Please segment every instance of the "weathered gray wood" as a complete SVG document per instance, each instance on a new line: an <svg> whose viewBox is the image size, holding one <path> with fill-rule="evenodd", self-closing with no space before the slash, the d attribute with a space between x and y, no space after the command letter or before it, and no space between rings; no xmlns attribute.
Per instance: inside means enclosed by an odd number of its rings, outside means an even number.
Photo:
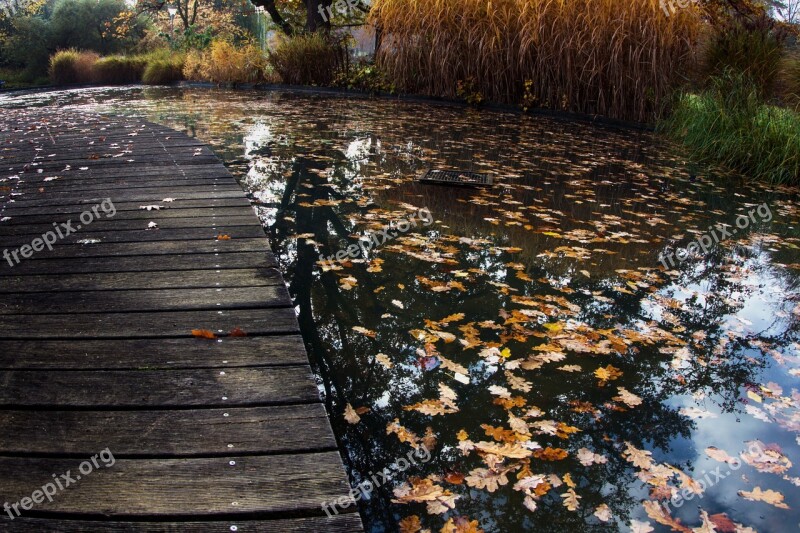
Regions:
<svg viewBox="0 0 800 533"><path fill-rule="evenodd" d="M76 258L174 255L179 253L190 254L206 254L214 256L232 253L253 252L265 249L266 238L235 238L225 241L214 239L176 239L162 241L155 239L151 242L104 242L83 244L61 243L54 246L52 251L46 249L32 254L30 258L25 259L18 253L19 263L16 262L12 252L22 246L18 243L10 244L10 261L5 257L0 264L0 273L15 272L17 268L30 262L59 259ZM96 236L85 239L103 239L104 235ZM195 236L203 235L200 231ZM109 234L110 239L115 234ZM184 266L191 267L190 263Z"/></svg>
<svg viewBox="0 0 800 533"><path fill-rule="evenodd" d="M102 313L80 314L69 317L54 315L0 315L0 338L14 339L49 338L119 338L142 337L152 338L190 336L193 329L205 329L223 335L238 327L253 335L287 334L299 332L298 324L292 307L271 309L223 310L132 313Z"/></svg>
<svg viewBox="0 0 800 533"><path fill-rule="evenodd" d="M133 312L211 309L245 309L287 307L293 305L286 286L268 286L268 287L177 289L148 289L105 291L86 291L55 293L37 293L5 294L0 302L0 315L45 314L73 314L107 312Z"/></svg>
<svg viewBox="0 0 800 533"><path fill-rule="evenodd" d="M246 252L244 253L226 253L223 260L213 253L177 254L159 255L155 258L141 255L97 257L71 257L25 261L11 268L7 262L0 262L0 278L4 276L22 276L30 274L46 274L57 272L63 275L79 273L124 272L160 272L215 269L217 270L268 267L276 267L277 263L272 253L258 252Z"/></svg>
<svg viewBox="0 0 800 533"><path fill-rule="evenodd" d="M48 274L36 276L8 276L0 277L0 293L25 293L36 292L53 293L61 291L95 291L149 289L187 289L210 288L254 287L285 285L280 272L273 268L225 270L204 270L173 272L138 272L75 274L67 276L60 274Z"/></svg>
<svg viewBox="0 0 800 533"><path fill-rule="evenodd" d="M0 433L0 455L32 455L86 458L97 452L97 443L103 441L113 452L116 457L184 457L265 454L336 450L336 445L324 407L318 403L253 408L127 411L18 411L10 410L0 411L0 426L7 429ZM287 425L296 425L296 431L286 432ZM109 427L116 428L114 432L108 432Z"/></svg>
<svg viewBox="0 0 800 533"><path fill-rule="evenodd" d="M341 460L337 451L294 455L147 460L118 459L112 467L103 466L78 480L75 485L59 493L52 503L45 501L35 507L38 512L53 512L110 517L190 517L263 513L310 513L321 515L323 502L345 495L350 490L341 473ZM0 501L16 502L51 480L53 473L77 473L80 462L75 459L0 458Z"/></svg>
<svg viewBox="0 0 800 533"><path fill-rule="evenodd" d="M15 533L83 533L89 531L95 531L107 533L183 533L187 532L230 533L235 525L237 533L355 533L363 531L360 519L356 513L334 515L330 517L319 517L265 520L241 520L194 522L121 522L101 521L53 520L29 518L18 518L13 521L0 517L0 531Z"/></svg>
<svg viewBox="0 0 800 533"><path fill-rule="evenodd" d="M58 218L69 219L69 216L61 217L60 215L79 214L86 210L86 203L82 201L71 204L52 205L40 207L24 206L18 206L14 203L7 205L3 213L11 218L29 216L47 216L51 218ZM245 207L250 208L250 202L241 196L224 199L192 199L178 198L172 203L165 203L158 199L151 203L165 205L168 211L183 209L197 209L214 208L218 210L225 207ZM140 209L142 202L114 202L118 214L125 212L147 212ZM195 214L187 216L201 216Z"/></svg>
<svg viewBox="0 0 800 533"><path fill-rule="evenodd" d="M74 235L73 238L79 238L78 235L96 232L135 231L142 231L151 221L156 222L161 230L217 227L218 231L222 231L222 228L234 228L239 226L252 228L253 215L249 212L245 215L226 217L210 216L186 218L172 217L160 217L158 212L152 210L151 216L137 219L123 218L103 218L93 221L90 225L82 227L79 234ZM25 235L33 237L40 236L44 233L53 230L52 222L47 223L16 225L0 225L0 240L6 236Z"/></svg>
<svg viewBox="0 0 800 533"><path fill-rule="evenodd" d="M21 369L56 370L124 370L245 367L299 365L307 364L308 360L302 337L298 335L277 335L279 336L222 338L214 342L190 338L165 339L41 340L0 340L0 370Z"/></svg>
<svg viewBox="0 0 800 533"><path fill-rule="evenodd" d="M260 241L263 250L266 237L261 228L252 224L243 226L223 226L221 221L219 227L212 221L205 227L199 225L188 228L155 228L147 230L148 220L138 221L139 229L127 230L85 232L79 223L71 225L76 231L56 240L53 251L48 250L43 243L38 246L44 249L31 256L51 255L56 256L73 255L73 251L66 249L65 245L79 244L79 252L74 254L83 256L87 253L91 255L97 255L95 248L101 248L112 243L143 244L164 241L206 241L216 243L222 248L226 247L238 251L245 251L238 247L243 240L254 239L248 244L255 245ZM27 244L31 246L34 236L28 234L22 235L4 235L0 234L5 249L16 249ZM86 239L100 239L101 243L82 244ZM228 240L219 240L219 236L228 236ZM109 253L103 248L102 253Z"/></svg>
<svg viewBox="0 0 800 533"><path fill-rule="evenodd" d="M319 397L308 366L279 366L281 367L172 370L99 371L0 371L0 405L6 409L26 407L69 408L218 407L255 406L259 405L318 402Z"/></svg>
<svg viewBox="0 0 800 533"><path fill-rule="evenodd" d="M147 210L140 208L134 211L122 211L118 209L116 215L112 218L104 218L96 220L85 229L89 230L93 226L108 222L115 222L134 223L141 220L153 220L161 225L161 221L176 218L187 223L195 219L206 219L214 217L230 224L230 220L248 217L252 223L253 209L249 206L213 208L215 207L182 209L170 208L168 204L156 202L162 209ZM54 221L53 213L24 215L20 212L0 225L0 229L11 229L19 227L30 227L36 225L51 226ZM76 218L67 214L58 216L58 220L68 220Z"/></svg>
<svg viewBox="0 0 800 533"><path fill-rule="evenodd" d="M110 197L114 205L118 202L130 202L155 203L166 197L179 197L183 199L216 199L241 198L243 192L235 185L225 187L219 186L211 190L188 190L179 186L165 187L144 191L134 190L123 191L117 194L112 191L98 191L95 195L66 193L55 198L39 197L34 193L29 193L15 199L16 207L41 206L57 206L77 204L85 205L90 207Z"/></svg>

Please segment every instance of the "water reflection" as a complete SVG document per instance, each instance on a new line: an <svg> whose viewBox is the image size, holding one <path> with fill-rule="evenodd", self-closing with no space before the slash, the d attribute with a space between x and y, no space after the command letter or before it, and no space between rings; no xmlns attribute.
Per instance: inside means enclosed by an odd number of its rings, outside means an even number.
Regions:
<svg viewBox="0 0 800 533"><path fill-rule="evenodd" d="M707 170L694 168L648 134L545 119L405 103L279 93L137 88L62 92L0 103L139 114L190 133L212 144L250 194L290 284L302 328L354 486L392 464L422 442L434 451L430 462L410 467L360 503L365 521L372 531L414 530L416 522L435 531L468 531L471 519L486 531L585 531L626 529L633 519L663 530L699 527L704 520L730 532L725 517L761 531L780 531L800 520L797 473L749 465L701 492L697 481L721 464L706 453L711 446L736 456L756 437L790 460L798 461L798 376L798 217L795 192L746 185L733 176L710 182ZM666 271L658 260L662 252L687 244L716 224L733 224L737 215L765 202L774 215ZM400 235L358 259L324 270L319 261L423 207L429 209L437 222ZM494 173L499 185L481 190L421 185L412 179L433 166ZM790 510L737 495L757 487L781 492ZM685 490L697 498L665 515L640 501L663 502ZM344 420L349 408L359 413L357 424Z"/></svg>

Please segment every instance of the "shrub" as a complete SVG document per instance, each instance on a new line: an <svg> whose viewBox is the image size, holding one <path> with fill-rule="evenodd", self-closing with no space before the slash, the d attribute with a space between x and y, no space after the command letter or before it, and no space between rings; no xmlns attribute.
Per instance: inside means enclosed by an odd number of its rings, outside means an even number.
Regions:
<svg viewBox="0 0 800 533"><path fill-rule="evenodd" d="M143 74L142 83L150 85L159 85L168 84L183 80L183 70L184 66L182 57L178 57L171 59L157 59L149 62Z"/></svg>
<svg viewBox="0 0 800 533"><path fill-rule="evenodd" d="M358 64L347 70L343 70L338 72L333 83L336 86L361 91L372 94L377 94L383 92L393 93L395 89L392 84L388 81L384 73L375 65L368 62Z"/></svg>
<svg viewBox="0 0 800 533"><path fill-rule="evenodd" d="M253 44L246 44L238 48L228 41L222 40L215 40L205 52L193 51L188 53L183 68L183 74L186 79L198 81L210 81L216 83L228 83L232 84L249 83L257 83L265 81L265 70L267 66L267 60L260 48Z"/></svg>
<svg viewBox="0 0 800 533"><path fill-rule="evenodd" d="M786 183L800 184L800 113L766 104L759 97L759 89L746 74L730 69L712 80L712 87L700 94L681 94L670 118L661 124L661 129L686 146L693 157L701 162L720 164L744 174L754 179L765 180L775 184Z"/></svg>
<svg viewBox="0 0 800 533"><path fill-rule="evenodd" d="M703 79L709 80L723 76L729 70L741 73L748 77L762 98L772 95L781 69L783 45L780 39L767 27L747 28L741 25L730 27L723 27L715 31L707 42L702 46L701 75Z"/></svg>
<svg viewBox="0 0 800 533"><path fill-rule="evenodd" d="M196 50L192 50L187 53L184 63L183 74L185 79L195 81L204 81L203 73L204 55L202 52Z"/></svg>
<svg viewBox="0 0 800 533"><path fill-rule="evenodd" d="M298 85L310 85L325 86L333 84L337 74L347 70L348 62L348 51L343 43L321 33L314 33L295 36L281 39L276 47L269 54L269 62L284 83Z"/></svg>
<svg viewBox="0 0 800 533"><path fill-rule="evenodd" d="M147 59L140 56L110 56L99 59L94 66L94 82L104 84L123 84L136 83L140 81L147 65Z"/></svg>
<svg viewBox="0 0 800 533"><path fill-rule="evenodd" d="M781 93L783 100L796 109L800 111L800 55L796 54L789 54L783 61L779 78L780 79Z"/></svg>
<svg viewBox="0 0 800 533"><path fill-rule="evenodd" d="M90 83L93 78L93 67L100 57L96 53L90 52L83 52L73 49L59 51L52 56L50 62L50 77L53 82L58 85L62 85L80 83Z"/></svg>
<svg viewBox="0 0 800 533"><path fill-rule="evenodd" d="M373 24L382 28L383 42L378 55L378 63L397 87L402 91L454 98L460 86L473 96L510 104L522 104L526 89L525 81L530 80L528 99L547 107L641 121L651 120L661 110L683 78L682 74L694 62L693 47L702 26L702 17L697 2L666 17L657 0L508 0L432 0L423 2L408 0L375 0L369 13Z"/></svg>

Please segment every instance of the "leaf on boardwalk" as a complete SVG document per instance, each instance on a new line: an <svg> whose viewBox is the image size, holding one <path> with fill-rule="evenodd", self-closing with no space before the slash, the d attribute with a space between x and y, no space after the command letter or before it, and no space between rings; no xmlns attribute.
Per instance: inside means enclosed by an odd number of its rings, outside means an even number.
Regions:
<svg viewBox="0 0 800 533"><path fill-rule="evenodd" d="M194 337L210 339L216 339L216 335L212 331L208 330L200 329L193 329L191 332Z"/></svg>

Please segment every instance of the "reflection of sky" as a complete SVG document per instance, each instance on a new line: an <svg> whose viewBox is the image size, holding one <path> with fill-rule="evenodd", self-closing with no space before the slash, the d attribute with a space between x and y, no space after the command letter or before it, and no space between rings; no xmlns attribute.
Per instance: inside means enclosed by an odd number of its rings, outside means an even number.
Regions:
<svg viewBox="0 0 800 533"><path fill-rule="evenodd" d="M756 486L781 492L790 508L800 507L800 492L797 487L777 474L761 473L744 462L736 472L725 464L708 457L704 450L708 447L716 447L737 458L746 448L746 442L758 439L766 444L777 443L795 465L786 472L788 476L800 476L798 461L796 436L775 423L767 423L744 412L745 404L764 405L746 397L747 389L743 387L740 391L741 404L734 413L722 413L716 404L703 395L674 397L667 403L676 409L697 408L713 413L713 417L704 416L695 420L696 427L690 440L677 439L671 443L672 449L669 457L654 453L654 459L677 465L684 461L692 464L693 470L683 470L696 480L702 480L708 472L719 470L727 478L718 480L710 473L707 478L713 481L702 497L685 501L680 508L672 506L672 515L690 524L696 521L698 505L712 514L725 512L734 521L750 525L759 531L781 531L796 530L800 524L787 524L781 516L786 512L761 502L749 502L745 505L737 491L752 491ZM772 275L766 254L762 253L754 258L743 262L743 268L737 270L737 274L743 277L738 283L750 290L732 293L729 298L738 302L739 312L723 318L725 330L733 330L739 335L778 333L786 329L785 319L776 321L776 316L786 316L786 296L789 292L783 280ZM758 383L775 382L783 388L784 397L800 388L800 378L788 374L787 369L768 357L768 366L754 377ZM694 285L672 285L660 290L661 294L672 294L675 299L681 302L694 295L698 295L698 302L705 303L707 290L702 280ZM661 320L663 307L651 301L644 301L642 309L656 320ZM748 355L757 361L763 357L759 350L748 350ZM644 499L647 495L640 490L634 490L630 493ZM639 509L638 520L648 521L647 515Z"/></svg>

